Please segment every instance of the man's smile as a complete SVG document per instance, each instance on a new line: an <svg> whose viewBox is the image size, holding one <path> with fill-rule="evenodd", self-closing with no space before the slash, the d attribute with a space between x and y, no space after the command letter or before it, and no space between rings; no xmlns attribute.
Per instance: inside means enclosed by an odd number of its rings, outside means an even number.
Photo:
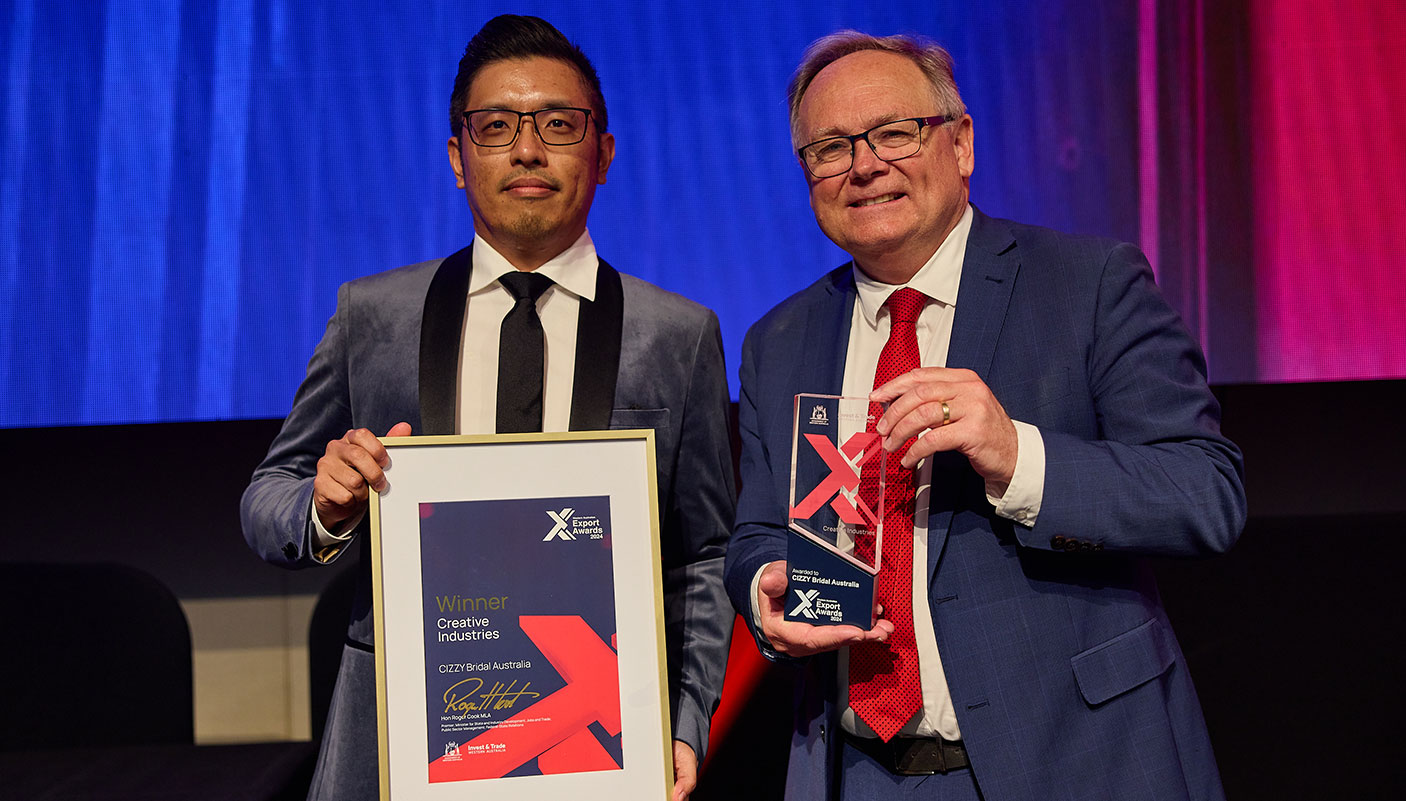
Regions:
<svg viewBox="0 0 1406 801"><path fill-rule="evenodd" d="M866 207L891 202L906 196L900 192L894 192L870 198L861 199L848 204L852 207Z"/></svg>

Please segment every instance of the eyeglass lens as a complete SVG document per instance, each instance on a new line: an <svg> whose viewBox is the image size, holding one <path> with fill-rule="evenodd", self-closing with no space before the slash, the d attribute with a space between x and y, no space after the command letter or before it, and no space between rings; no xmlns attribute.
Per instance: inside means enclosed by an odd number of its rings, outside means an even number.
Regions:
<svg viewBox="0 0 1406 801"><path fill-rule="evenodd" d="M531 116L537 136L545 143L555 145L576 144L584 139L588 115L583 110L567 108L550 108L528 113L506 110L485 110L475 111L467 115L469 131L472 139L478 145L491 147L506 146L514 142L519 133L523 116Z"/></svg>
<svg viewBox="0 0 1406 801"><path fill-rule="evenodd" d="M911 156L919 149L921 124L916 120L901 120L879 126L864 133L862 137L867 141L877 157L885 161L893 161ZM855 143L848 137L837 137L814 143L805 149L804 156L807 165L817 177L829 177L847 172L852 166Z"/></svg>

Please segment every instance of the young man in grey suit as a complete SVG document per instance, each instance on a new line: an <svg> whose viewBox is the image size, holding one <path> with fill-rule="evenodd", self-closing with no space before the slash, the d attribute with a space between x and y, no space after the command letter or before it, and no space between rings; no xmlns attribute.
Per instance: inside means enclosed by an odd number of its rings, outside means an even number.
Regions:
<svg viewBox="0 0 1406 801"><path fill-rule="evenodd" d="M685 799L694 786L722 683L732 616L720 576L735 500L727 425L728 399L718 321L710 310L613 269L597 256L585 224L596 186L604 183L615 151L598 78L587 57L549 23L534 17L504 15L491 20L468 42L451 97L450 163L471 209L476 234L470 246L444 259L409 266L346 283L282 430L242 498L243 529L250 546L269 562L292 568L331 563L355 540L361 549L359 587L310 798L374 798L378 792L373 639L365 514L370 490L384 490L389 459L377 436L652 427L656 437L669 689L674 739L675 799Z"/></svg>

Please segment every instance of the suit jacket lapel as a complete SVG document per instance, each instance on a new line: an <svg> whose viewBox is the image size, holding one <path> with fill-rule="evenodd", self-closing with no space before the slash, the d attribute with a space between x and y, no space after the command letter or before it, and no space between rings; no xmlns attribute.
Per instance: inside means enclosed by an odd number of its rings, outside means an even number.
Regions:
<svg viewBox="0 0 1406 801"><path fill-rule="evenodd" d="M795 375L798 379L792 383L796 393L841 395L843 388L843 378L854 305L857 295L851 264L847 264L827 274L825 302L812 305L807 316L805 334L797 344L800 349L795 362Z"/></svg>
<svg viewBox="0 0 1406 801"><path fill-rule="evenodd" d="M974 218L964 259L947 361L947 367L970 369L984 377L989 372L998 336L1002 327L1019 267L1018 253L1013 235L1003 225L974 209Z"/></svg>
<svg viewBox="0 0 1406 801"><path fill-rule="evenodd" d="M964 257L946 367L971 369L984 379L989 373L997 341L1006 315L1019 266L1019 256L1014 237L1004 225L973 208L974 218ZM945 480L939 477L964 475L970 469L964 457L957 453L937 453L933 458L929 524L928 571L932 577L945 544L952 516L964 482Z"/></svg>
<svg viewBox="0 0 1406 801"><path fill-rule="evenodd" d="M437 270L428 289L423 310L419 360L419 398L422 429L416 434L453 434L457 407L458 363L472 262L472 245L446 258ZM620 274L602 259L597 272L595 300L580 302L570 425L571 430L597 430L609 428L618 371L623 320L623 295Z"/></svg>
<svg viewBox="0 0 1406 801"><path fill-rule="evenodd" d="M454 433L458 384L458 361L472 262L471 245L446 258L437 269L428 289L423 310L419 354L419 399L422 430L413 433L432 435Z"/></svg>
<svg viewBox="0 0 1406 801"><path fill-rule="evenodd" d="M609 428L619 368L623 322L623 295L620 275L604 259L599 259L594 301L581 299L577 331L575 365L569 426L571 430L601 430Z"/></svg>

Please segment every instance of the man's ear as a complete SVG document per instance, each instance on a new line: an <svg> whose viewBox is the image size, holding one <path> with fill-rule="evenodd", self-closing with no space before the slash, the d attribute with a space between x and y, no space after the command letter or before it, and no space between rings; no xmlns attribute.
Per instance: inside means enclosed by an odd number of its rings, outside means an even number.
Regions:
<svg viewBox="0 0 1406 801"><path fill-rule="evenodd" d="M607 173L615 154L615 141L612 133L604 133L599 138L597 167L598 171L597 183L603 186L606 182Z"/></svg>
<svg viewBox="0 0 1406 801"><path fill-rule="evenodd" d="M463 162L459 139L458 137L449 137L447 144L448 155L454 173L456 177L456 184L457 188L462 189L466 188Z"/></svg>
<svg viewBox="0 0 1406 801"><path fill-rule="evenodd" d="M961 119L956 122L956 129L953 143L960 174L963 178L970 178L974 170L974 129L971 115L964 115Z"/></svg>

